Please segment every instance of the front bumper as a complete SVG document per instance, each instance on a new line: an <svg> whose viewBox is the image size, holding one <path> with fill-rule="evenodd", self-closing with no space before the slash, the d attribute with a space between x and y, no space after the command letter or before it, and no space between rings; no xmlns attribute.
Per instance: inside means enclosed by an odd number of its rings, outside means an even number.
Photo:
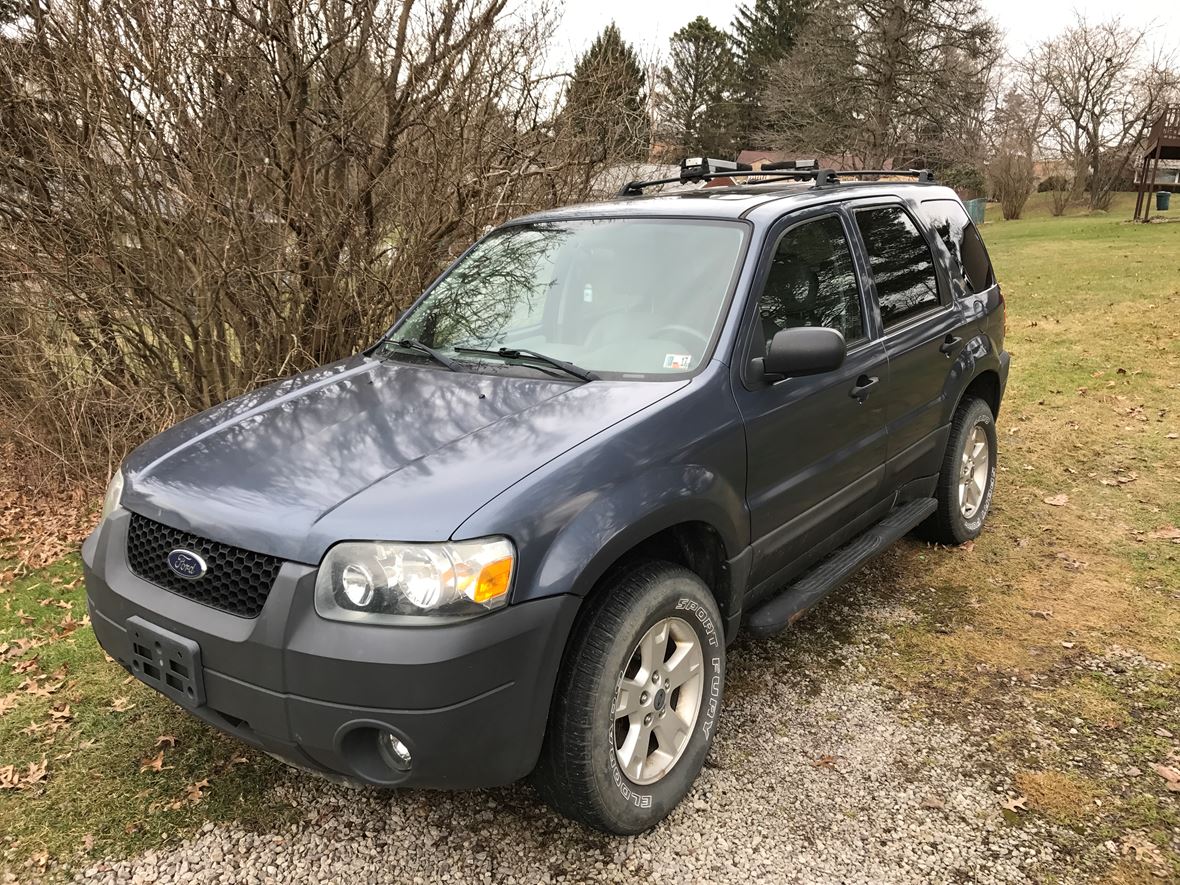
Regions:
<svg viewBox="0 0 1180 885"><path fill-rule="evenodd" d="M515 605L483 617L446 626L414 628L349 624L322 619L313 611L314 567L285 562L258 618L246 620L197 603L142 580L128 570L125 553L129 514L119 509L85 541L82 551L90 617L96 637L107 652L129 670L133 659L127 621L134 617L199 644L205 701L188 712L239 739L299 767L363 783L463 789L507 784L524 776L535 766L563 651L580 599L562 595ZM395 734L410 750L414 763L407 773L387 765L377 747L381 732Z"/></svg>

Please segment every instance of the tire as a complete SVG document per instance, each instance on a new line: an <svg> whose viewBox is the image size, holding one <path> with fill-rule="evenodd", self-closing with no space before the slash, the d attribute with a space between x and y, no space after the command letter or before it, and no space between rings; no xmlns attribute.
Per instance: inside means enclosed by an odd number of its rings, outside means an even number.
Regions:
<svg viewBox="0 0 1180 885"><path fill-rule="evenodd" d="M710 591L696 574L680 566L664 562L645 562L620 572L590 598L568 647L557 683L544 745L532 780L542 797L561 814L599 830L620 835L641 833L661 821L691 789L712 743L722 699L725 668L725 644L720 614ZM644 715L653 722L649 756L638 747L645 732ZM616 700L632 702L634 714L615 718ZM665 681L654 693L638 690L656 675ZM660 629L667 636L663 663L658 663ZM658 662L646 670L641 642L650 636L646 659ZM698 662L696 672L686 666Z"/></svg>
<svg viewBox="0 0 1180 885"><path fill-rule="evenodd" d="M953 418L945 455L936 485L937 511L919 526L916 533L926 540L955 547L979 536L990 508L995 484L997 456L997 440L993 412L984 400L968 395L960 403ZM971 471L973 475L982 479L983 487L973 508L961 503L960 490L967 464L964 459L968 440L978 442L981 438L987 442L986 465L978 454L971 463L978 469Z"/></svg>

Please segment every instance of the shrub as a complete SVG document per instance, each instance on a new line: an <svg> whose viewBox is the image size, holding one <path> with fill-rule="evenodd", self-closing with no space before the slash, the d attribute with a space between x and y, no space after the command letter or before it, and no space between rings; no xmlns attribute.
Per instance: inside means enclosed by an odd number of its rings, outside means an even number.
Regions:
<svg viewBox="0 0 1180 885"><path fill-rule="evenodd" d="M993 194L1000 203L1003 216L1006 220L1018 219L1029 196L1033 189L1035 178L1032 160L1025 152L1006 150L1000 152L993 158L989 168Z"/></svg>

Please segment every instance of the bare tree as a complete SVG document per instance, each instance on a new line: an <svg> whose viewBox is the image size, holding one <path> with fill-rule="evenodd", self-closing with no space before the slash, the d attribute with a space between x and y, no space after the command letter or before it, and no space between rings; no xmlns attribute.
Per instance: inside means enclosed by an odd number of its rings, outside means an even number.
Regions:
<svg viewBox="0 0 1180 885"><path fill-rule="evenodd" d="M867 168L879 168L888 163L942 165L961 156L971 156L980 144L988 74L997 56L997 31L976 0L822 0L811 14L790 56L770 68L764 101L770 122L769 141L785 150L845 157Z"/></svg>
<svg viewBox="0 0 1180 885"><path fill-rule="evenodd" d="M1036 162L1045 124L1045 105L1035 94L1013 87L1004 77L998 76L997 85L1004 92L991 115L990 123L986 128L989 157L987 175L990 193L1000 202L1003 215L1006 220L1019 218L1028 199L1036 184Z"/></svg>
<svg viewBox="0 0 1180 885"><path fill-rule="evenodd" d="M1133 152L1141 142L1161 107L1176 96L1180 80L1172 55L1148 49L1148 29L1127 27L1118 18L1094 24L1079 15L1074 25L1058 36L1035 46L1019 64L1028 89L1047 96L1047 144L1070 170L1075 194L1088 189L1090 209L1108 208L1114 185L1127 174Z"/></svg>
<svg viewBox="0 0 1180 885"><path fill-rule="evenodd" d="M87 468L75 455L105 446L112 458L156 426L278 376L346 355L375 337L455 253L491 225L526 210L584 197L598 163L562 132L541 65L552 19L546 14L509 15L506 0L371 3L366 0L166 0L162 2L63 0L50 6L32 5L33 17L0 44L0 420L27 445L55 453L63 466Z"/></svg>

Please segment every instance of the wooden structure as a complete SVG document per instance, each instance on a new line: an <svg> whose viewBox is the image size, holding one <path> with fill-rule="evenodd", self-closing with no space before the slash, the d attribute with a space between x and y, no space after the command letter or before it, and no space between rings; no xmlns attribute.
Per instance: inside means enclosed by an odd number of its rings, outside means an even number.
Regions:
<svg viewBox="0 0 1180 885"><path fill-rule="evenodd" d="M1152 126L1145 147L1139 178L1134 220L1149 221L1153 192L1158 174L1160 160L1180 160L1180 106L1170 106L1165 109Z"/></svg>

